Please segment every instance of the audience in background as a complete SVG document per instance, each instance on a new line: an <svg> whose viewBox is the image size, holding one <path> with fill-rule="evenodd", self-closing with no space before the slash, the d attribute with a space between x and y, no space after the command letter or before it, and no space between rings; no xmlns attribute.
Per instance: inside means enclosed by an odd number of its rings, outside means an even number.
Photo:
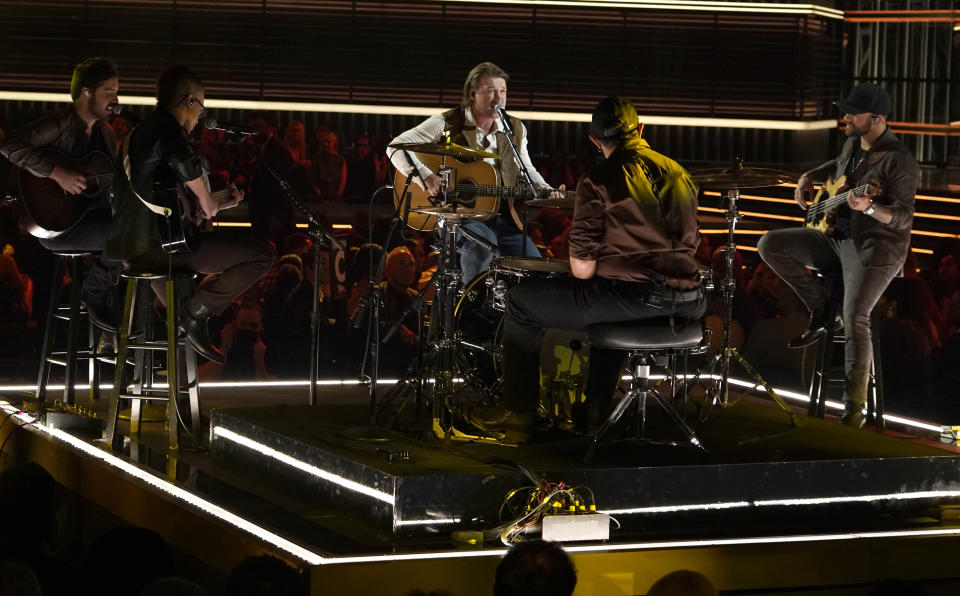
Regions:
<svg viewBox="0 0 960 596"><path fill-rule="evenodd" d="M279 558L269 555L247 558L234 568L229 577L226 596L307 596L309 592L309 585L307 577Z"/></svg>
<svg viewBox="0 0 960 596"><path fill-rule="evenodd" d="M717 590L706 576L694 571L686 570L678 570L663 576L652 585L646 596L718 596Z"/></svg>
<svg viewBox="0 0 960 596"><path fill-rule="evenodd" d="M339 200L343 196L347 180L347 162L339 153L339 141L336 133L328 130L320 134L318 151L314 158L312 171L313 179L322 200L329 201Z"/></svg>
<svg viewBox="0 0 960 596"><path fill-rule="evenodd" d="M538 540L522 542L511 548L497 567L494 586L494 596L571 596L577 583L576 571L570 558L558 543Z"/></svg>

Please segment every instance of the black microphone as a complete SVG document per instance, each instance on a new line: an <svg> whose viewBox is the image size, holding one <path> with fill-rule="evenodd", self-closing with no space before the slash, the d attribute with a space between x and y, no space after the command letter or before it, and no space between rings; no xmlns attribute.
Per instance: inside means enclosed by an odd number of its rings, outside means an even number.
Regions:
<svg viewBox="0 0 960 596"><path fill-rule="evenodd" d="M230 133L242 135L256 135L258 132L251 128L242 125L226 123L219 123L213 116L207 116L203 122L203 126L208 129L218 130L222 130Z"/></svg>
<svg viewBox="0 0 960 596"><path fill-rule="evenodd" d="M510 134L513 134L512 123L510 117L508 116L504 107L502 104L497 103L493 105L493 107L499 115L503 124L504 130Z"/></svg>

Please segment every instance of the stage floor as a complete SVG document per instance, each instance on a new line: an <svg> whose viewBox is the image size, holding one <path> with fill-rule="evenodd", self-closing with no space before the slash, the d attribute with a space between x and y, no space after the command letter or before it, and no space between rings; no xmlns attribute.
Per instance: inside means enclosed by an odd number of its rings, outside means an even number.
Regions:
<svg viewBox="0 0 960 596"><path fill-rule="evenodd" d="M894 575L957 588L955 568L946 553L959 546L960 452L954 447L900 433L848 429L828 420L803 418L799 429L768 400L746 397L733 407L714 410L698 430L708 454L689 447L621 445L602 448L593 464L582 463L586 439L568 438L519 447L418 440L412 435L385 442L358 441L342 431L365 427L368 412L364 387L321 386L318 406L307 406L307 388L259 386L247 387L203 387L202 400L211 421L213 442L207 448L168 454L163 423L146 423L142 434L114 457L92 438L29 426L7 448L11 457L37 459L73 491L133 523L158 530L178 547L226 571L244 554L267 551L309 568L318 588L332 581L363 594L387 580L393 588L378 593L401 594L414 588L443 589L455 594L489 594L489 578L504 547L497 541L472 546L452 538L452 532L490 527L507 490L530 484L521 467L552 482L591 487L598 509L617 519L608 541L567 544L581 572L581 593L641 594L666 566L710 570L722 561L731 568L713 571L721 589L779 593L801 589L831 592ZM822 570L812 576L801 567L841 556L865 562L863 568ZM782 558L802 563L775 573L755 569L755 557ZM651 436L668 439L683 438L652 413ZM890 559L886 568L868 563L878 557ZM398 452L409 456L406 462L389 462ZM105 414L106 400L99 400L94 409ZM189 531L167 520L178 520L195 529ZM246 442L226 440L231 431ZM9 424L0 441L16 428Z"/></svg>

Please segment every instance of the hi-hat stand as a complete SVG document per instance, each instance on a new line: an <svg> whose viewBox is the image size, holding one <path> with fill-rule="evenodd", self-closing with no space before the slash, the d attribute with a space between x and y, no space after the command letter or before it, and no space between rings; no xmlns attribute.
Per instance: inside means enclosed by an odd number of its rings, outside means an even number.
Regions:
<svg viewBox="0 0 960 596"><path fill-rule="evenodd" d="M720 349L706 365L698 371L687 385L688 388L698 383L705 370L713 378L719 365L719 380L716 392L712 399L714 405L725 407L732 406L729 395L731 361L736 361L746 372L757 386L763 387L769 397L788 415L793 426L799 428L802 424L794 412L750 363L731 344L731 326L733 319L733 307L736 285L734 274L734 258L736 251L735 233L737 223L741 218L738 207L740 189L776 185L791 178L787 174L774 170L744 168L742 160L737 159L732 168L691 171L695 180L704 188L713 188L726 191L727 210L725 214L727 222L727 239L725 247L725 276L720 284L723 301L723 322Z"/></svg>

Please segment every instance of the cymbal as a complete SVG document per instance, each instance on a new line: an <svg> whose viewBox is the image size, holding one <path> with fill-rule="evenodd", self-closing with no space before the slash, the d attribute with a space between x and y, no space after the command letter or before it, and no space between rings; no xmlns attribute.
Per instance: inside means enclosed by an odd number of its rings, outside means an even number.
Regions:
<svg viewBox="0 0 960 596"><path fill-rule="evenodd" d="M435 155L443 155L452 157L463 160L466 159L479 159L483 158L496 159L501 159L498 154L480 150L450 142L439 142L435 143L395 143L388 146L395 149Z"/></svg>
<svg viewBox="0 0 960 596"><path fill-rule="evenodd" d="M532 207L551 207L563 209L573 209L574 207L575 199L571 197L566 197L564 198L549 198L526 200L525 205Z"/></svg>
<svg viewBox="0 0 960 596"><path fill-rule="evenodd" d="M736 163L732 166L724 168L710 168L689 171L693 178L701 188L720 190L729 190L772 186L795 180L793 175L779 170L764 168L755 168L743 167L741 163Z"/></svg>
<svg viewBox="0 0 960 596"><path fill-rule="evenodd" d="M494 214L490 211L455 205L444 205L446 206L426 207L411 209L410 211L422 214L443 217L447 219L483 219L488 218Z"/></svg>

